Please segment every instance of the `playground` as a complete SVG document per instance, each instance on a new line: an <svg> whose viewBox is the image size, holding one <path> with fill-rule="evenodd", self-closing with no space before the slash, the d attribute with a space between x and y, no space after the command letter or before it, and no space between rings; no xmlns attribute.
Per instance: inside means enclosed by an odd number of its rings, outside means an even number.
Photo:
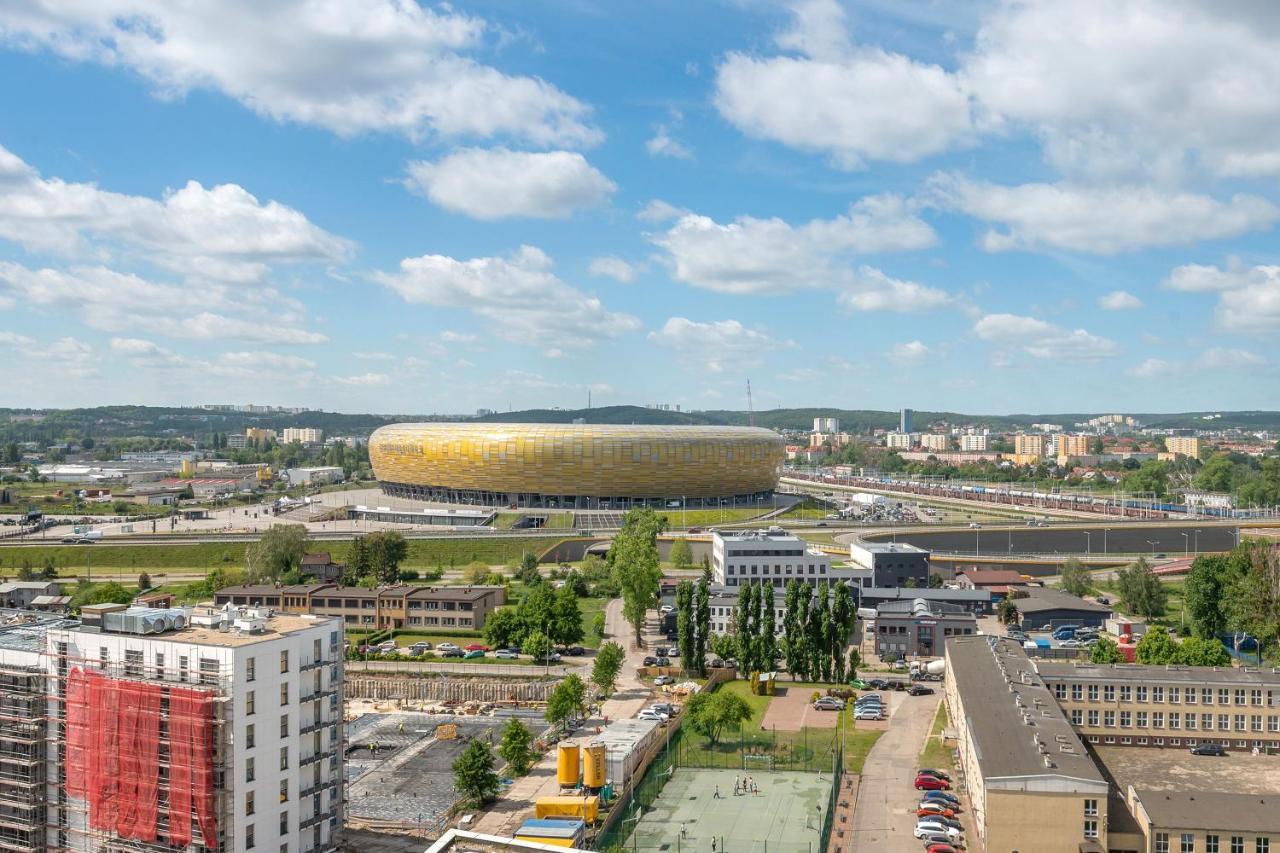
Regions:
<svg viewBox="0 0 1280 853"><path fill-rule="evenodd" d="M634 829L622 845L624 849L642 851L717 853L818 853L826 848L823 842L832 793L832 775L828 772L770 771L766 762L760 762L758 768L748 766L746 770L697 769L680 767L665 771L672 774L660 793L640 815L625 814L623 821L634 823ZM741 793L748 778L754 783L754 792ZM736 780L740 793L734 794Z"/></svg>

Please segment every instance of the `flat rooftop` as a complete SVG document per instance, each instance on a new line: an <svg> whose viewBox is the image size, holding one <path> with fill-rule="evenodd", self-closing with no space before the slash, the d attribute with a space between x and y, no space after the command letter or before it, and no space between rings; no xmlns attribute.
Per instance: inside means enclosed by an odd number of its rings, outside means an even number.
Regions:
<svg viewBox="0 0 1280 853"><path fill-rule="evenodd" d="M1280 807L1280 757L1254 754L1232 751L1223 757L1191 755L1188 748L1158 748L1090 745L1104 771L1124 793L1130 786L1143 791L1167 793L1185 792L1220 793L1251 796L1266 793L1275 796L1275 807ZM1275 813L1280 817L1280 808L1274 808ZM1271 831L1280 832L1280 827Z"/></svg>
<svg viewBox="0 0 1280 853"><path fill-rule="evenodd" d="M871 554L929 554L928 549L922 548L906 543L884 542L868 542L858 541L853 544L854 549L859 549Z"/></svg>
<svg viewBox="0 0 1280 853"><path fill-rule="evenodd" d="M1086 600L1057 589L1042 587L1026 587L1025 596L1013 599L1019 611L1025 614L1063 609L1100 613L1111 613L1113 608Z"/></svg>
<svg viewBox="0 0 1280 853"><path fill-rule="evenodd" d="M196 626L188 623L186 627L156 633L140 634L118 630L103 630L96 626L88 627L75 620L65 620L70 623L65 626L68 632L101 635L131 637L157 641L165 641L217 647L240 647L273 640L277 638L316 627L331 622L339 626L342 622L336 617L331 617L273 612L271 616L265 619L264 630L260 632L225 630L215 627ZM222 613L220 608L199 607L195 608L174 608L186 611L189 621L192 615L199 616Z"/></svg>
<svg viewBox="0 0 1280 853"><path fill-rule="evenodd" d="M34 652L43 652L45 648L45 637L48 630L78 626L78 620L62 616L26 610L0 608L0 648Z"/></svg>
<svg viewBox="0 0 1280 853"><path fill-rule="evenodd" d="M1280 669L1252 667L1195 667L1175 665L1108 664L1076 663L1061 661L1039 660L1036 665L1042 677L1052 680L1092 680L1111 683L1158 684L1214 684L1264 687L1274 689L1280 686Z"/></svg>

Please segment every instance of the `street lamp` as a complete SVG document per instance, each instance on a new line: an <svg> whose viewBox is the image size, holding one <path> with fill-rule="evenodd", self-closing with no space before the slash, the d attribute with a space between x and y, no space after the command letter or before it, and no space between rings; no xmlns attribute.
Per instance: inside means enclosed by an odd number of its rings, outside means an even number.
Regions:
<svg viewBox="0 0 1280 853"><path fill-rule="evenodd" d="M1146 540L1151 547L1152 551L1153 558L1155 554L1156 542L1151 540Z"/></svg>
<svg viewBox="0 0 1280 853"><path fill-rule="evenodd" d="M1189 556L1189 544L1190 538L1188 533L1182 531L1181 535L1182 535L1184 539L1184 558Z"/></svg>
<svg viewBox="0 0 1280 853"><path fill-rule="evenodd" d="M1107 533L1109 532L1109 528L1104 528L1103 532L1104 534L1104 554L1109 552L1107 544Z"/></svg>
<svg viewBox="0 0 1280 853"><path fill-rule="evenodd" d="M1086 555L1087 557L1091 555L1091 531L1082 531L1086 537Z"/></svg>
<svg viewBox="0 0 1280 853"><path fill-rule="evenodd" d="M1194 532L1195 536L1194 541L1195 545L1194 549L1198 555L1199 551L1198 550L1198 536L1201 531L1196 529Z"/></svg>

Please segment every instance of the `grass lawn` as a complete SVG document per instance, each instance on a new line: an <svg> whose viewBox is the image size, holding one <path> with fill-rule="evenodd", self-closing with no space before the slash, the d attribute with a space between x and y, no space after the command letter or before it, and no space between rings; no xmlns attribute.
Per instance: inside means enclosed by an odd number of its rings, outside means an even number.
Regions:
<svg viewBox="0 0 1280 853"><path fill-rule="evenodd" d="M570 512L548 512L525 511L521 512L497 512L493 526L498 529L510 530L522 519L528 516L544 516L547 518L542 528L549 529L559 529L566 530L573 527L574 513Z"/></svg>
<svg viewBox="0 0 1280 853"><path fill-rule="evenodd" d="M919 755L918 766L949 769L955 767L955 754L953 750L943 745L941 734L949 724L949 720L945 703L940 703L927 740Z"/></svg>
<svg viewBox="0 0 1280 853"><path fill-rule="evenodd" d="M883 730L851 730L848 734L846 742L845 769L850 772L860 774L863 769L868 753L884 732Z"/></svg>
<svg viewBox="0 0 1280 853"><path fill-rule="evenodd" d="M593 623L597 614L602 613L607 605L608 599L600 598L579 598L578 602L581 612L581 623L584 634L580 644L589 648L598 648L603 641L593 633Z"/></svg>
<svg viewBox="0 0 1280 853"><path fill-rule="evenodd" d="M719 509L692 509L686 510L668 509L658 514L666 516L670 529L679 529L695 526L710 526L743 522L772 511L773 507L771 503L756 507L726 507Z"/></svg>

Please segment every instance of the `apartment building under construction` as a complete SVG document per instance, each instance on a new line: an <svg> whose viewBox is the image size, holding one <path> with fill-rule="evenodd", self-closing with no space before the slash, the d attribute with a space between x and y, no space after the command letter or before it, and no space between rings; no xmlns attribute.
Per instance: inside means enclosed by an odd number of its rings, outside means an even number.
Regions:
<svg viewBox="0 0 1280 853"><path fill-rule="evenodd" d="M169 610L105 605L86 607L81 620L0 610L0 851L250 851L327 851L337 849L342 822L343 780L341 626L337 620L241 608Z"/></svg>

